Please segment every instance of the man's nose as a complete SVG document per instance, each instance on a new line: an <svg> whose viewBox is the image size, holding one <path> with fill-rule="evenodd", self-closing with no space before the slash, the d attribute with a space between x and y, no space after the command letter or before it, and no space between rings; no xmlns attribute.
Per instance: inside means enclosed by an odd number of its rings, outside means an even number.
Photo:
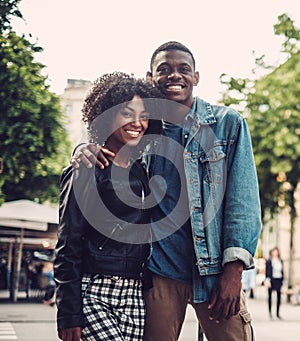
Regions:
<svg viewBox="0 0 300 341"><path fill-rule="evenodd" d="M170 79L180 79L181 77L180 71L179 73L177 70L173 70L168 77Z"/></svg>

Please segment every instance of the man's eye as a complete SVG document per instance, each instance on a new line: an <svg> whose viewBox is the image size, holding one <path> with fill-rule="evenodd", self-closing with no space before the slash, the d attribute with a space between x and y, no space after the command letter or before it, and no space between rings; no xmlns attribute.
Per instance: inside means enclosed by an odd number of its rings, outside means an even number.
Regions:
<svg viewBox="0 0 300 341"><path fill-rule="evenodd" d="M163 73L168 72L168 68L166 67L160 67L158 70L158 72Z"/></svg>
<svg viewBox="0 0 300 341"><path fill-rule="evenodd" d="M186 73L190 72L191 71L190 68L186 67L183 67L181 70L181 72Z"/></svg>

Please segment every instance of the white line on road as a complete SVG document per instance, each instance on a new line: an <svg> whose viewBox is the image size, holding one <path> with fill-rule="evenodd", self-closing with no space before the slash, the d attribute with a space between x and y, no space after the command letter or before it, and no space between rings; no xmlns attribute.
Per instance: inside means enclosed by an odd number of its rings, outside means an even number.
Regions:
<svg viewBox="0 0 300 341"><path fill-rule="evenodd" d="M7 322L0 322L0 340L8 341L13 340L17 340L17 336L11 323Z"/></svg>

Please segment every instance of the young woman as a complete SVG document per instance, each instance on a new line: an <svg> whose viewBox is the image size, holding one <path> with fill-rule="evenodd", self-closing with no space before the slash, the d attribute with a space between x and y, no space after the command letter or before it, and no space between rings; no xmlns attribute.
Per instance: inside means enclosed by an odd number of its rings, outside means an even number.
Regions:
<svg viewBox="0 0 300 341"><path fill-rule="evenodd" d="M135 160L138 153L142 138L146 134L158 132L160 121L149 120L149 116L156 110L156 98L162 97L159 91L144 81L135 79L123 73L105 74L97 80L86 99L83 109L83 119L87 124L91 142L101 143L114 152L109 161L109 166L102 170L97 167L89 170L84 167L75 170L70 166L64 169L61 180L60 213L60 222L54 271L57 288L56 298L58 310L57 316L58 336L64 341L97 340L142 340L145 314L142 296L142 285L148 258L150 254L150 244L149 213L143 206L144 199L149 193L148 181L144 168Z"/></svg>
<svg viewBox="0 0 300 341"><path fill-rule="evenodd" d="M280 253L278 247L274 247L274 248L270 250L270 258L266 262L266 278L265 283L268 289L268 303L269 315L272 319L272 292L276 290L277 296L276 313L277 319L282 319L279 313L281 302L281 288L283 283L284 277L284 273L283 262L280 256Z"/></svg>

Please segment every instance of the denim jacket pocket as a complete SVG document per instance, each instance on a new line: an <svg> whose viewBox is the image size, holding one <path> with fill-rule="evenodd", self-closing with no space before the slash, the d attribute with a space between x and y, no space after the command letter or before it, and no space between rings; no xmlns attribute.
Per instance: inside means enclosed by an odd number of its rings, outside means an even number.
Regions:
<svg viewBox="0 0 300 341"><path fill-rule="evenodd" d="M226 155L224 151L224 146L218 145L206 151L203 151L200 155L200 161L202 165L203 169L203 175L204 181L210 184L222 184L225 174L226 167L225 166L225 159Z"/></svg>

